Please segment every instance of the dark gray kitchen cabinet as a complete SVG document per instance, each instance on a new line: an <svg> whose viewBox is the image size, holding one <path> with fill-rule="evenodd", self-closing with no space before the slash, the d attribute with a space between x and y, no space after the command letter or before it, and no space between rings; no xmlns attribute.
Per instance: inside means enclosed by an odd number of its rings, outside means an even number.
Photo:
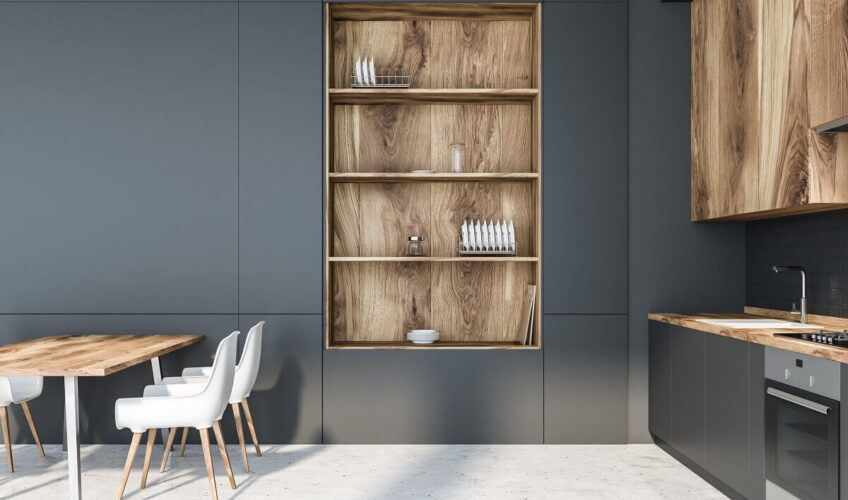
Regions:
<svg viewBox="0 0 848 500"><path fill-rule="evenodd" d="M623 315L546 315L544 319L544 403L545 444L609 443L627 443L627 318Z"/></svg>
<svg viewBox="0 0 848 500"><path fill-rule="evenodd" d="M238 5L234 3L140 2L0 2L0 240L0 313L144 313L217 314L237 312L238 246L237 206L238 144Z"/></svg>
<svg viewBox="0 0 848 500"><path fill-rule="evenodd" d="M757 344L748 344L748 405L749 409L748 422L749 464L750 483L748 496L749 500L765 500L765 492L765 379L764 374L765 366L765 346Z"/></svg>
<svg viewBox="0 0 848 500"><path fill-rule="evenodd" d="M239 3L239 312L243 314L272 313L301 313L320 314L322 309L322 194L322 30L322 6L320 2Z"/></svg>
<svg viewBox="0 0 848 500"><path fill-rule="evenodd" d="M671 338L672 379L671 406L672 419L671 426L671 445L699 465L704 464L704 384L705 380L704 365L704 349L705 345L703 333L683 328L674 328Z"/></svg>
<svg viewBox="0 0 848 500"><path fill-rule="evenodd" d="M700 333L704 341L704 457L703 466L720 480L738 492L748 497L750 493L748 422L749 409L748 400L748 342L713 334Z"/></svg>
<svg viewBox="0 0 848 500"><path fill-rule="evenodd" d="M546 3L543 8L543 114L543 250L544 312L562 314L625 314L627 308L627 3L580 3Z"/></svg>
<svg viewBox="0 0 848 500"><path fill-rule="evenodd" d="M649 328L649 429L652 435L666 443L676 452L696 465L693 470L732 498L742 496L751 500L762 500L764 496L764 347L760 345L651 320Z"/></svg>
<svg viewBox="0 0 848 500"><path fill-rule="evenodd" d="M323 441L328 444L349 443L367 443L390 444L398 443L463 444L482 443L527 444L541 443L543 438L542 351L488 350L354 350L332 349L323 351Z"/></svg>
<svg viewBox="0 0 848 500"><path fill-rule="evenodd" d="M649 430L653 435L667 443L671 443L671 402L672 380L671 325L651 320L649 327Z"/></svg>

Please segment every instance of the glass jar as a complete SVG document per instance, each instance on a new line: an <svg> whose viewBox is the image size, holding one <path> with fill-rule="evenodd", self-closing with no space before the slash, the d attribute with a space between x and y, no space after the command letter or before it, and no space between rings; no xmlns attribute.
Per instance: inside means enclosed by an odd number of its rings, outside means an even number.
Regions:
<svg viewBox="0 0 848 500"><path fill-rule="evenodd" d="M455 173L462 173L463 171L464 153L465 145L462 143L452 143L450 146L451 171Z"/></svg>
<svg viewBox="0 0 848 500"><path fill-rule="evenodd" d="M423 256L423 245L424 237L418 236L411 236L407 239L409 240L408 249L408 256Z"/></svg>

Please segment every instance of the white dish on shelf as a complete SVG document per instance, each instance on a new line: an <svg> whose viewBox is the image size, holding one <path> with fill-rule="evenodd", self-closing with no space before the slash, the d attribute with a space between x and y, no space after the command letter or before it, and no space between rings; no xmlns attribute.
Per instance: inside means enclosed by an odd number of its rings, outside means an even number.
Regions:
<svg viewBox="0 0 848 500"><path fill-rule="evenodd" d="M433 170L426 169L422 169L420 170L413 170L409 173L420 174L431 174L436 172Z"/></svg>
<svg viewBox="0 0 848 500"><path fill-rule="evenodd" d="M418 344L431 344L439 339L439 334L435 330L431 330L413 330L407 333L407 340L413 343Z"/></svg>

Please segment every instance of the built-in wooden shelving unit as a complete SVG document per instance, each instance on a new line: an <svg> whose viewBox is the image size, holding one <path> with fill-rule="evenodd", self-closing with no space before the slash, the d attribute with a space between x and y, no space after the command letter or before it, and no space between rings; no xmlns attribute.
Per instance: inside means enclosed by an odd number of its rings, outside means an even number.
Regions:
<svg viewBox="0 0 848 500"><path fill-rule="evenodd" d="M541 105L540 3L358 3L326 4L326 167L326 345L328 349L537 349L541 347ZM459 256L456 248L463 219L513 219L518 247L516 256ZM410 77L410 89L349 88L356 58L373 57L378 68L403 69ZM526 286L536 285L533 345L523 345L521 327ZM435 328L442 338L435 344L417 345L404 341L408 329ZM465 160L462 173L451 172L449 144L465 143ZM408 236L425 236L424 256L407 256ZM411 173L430 169L434 173Z"/></svg>

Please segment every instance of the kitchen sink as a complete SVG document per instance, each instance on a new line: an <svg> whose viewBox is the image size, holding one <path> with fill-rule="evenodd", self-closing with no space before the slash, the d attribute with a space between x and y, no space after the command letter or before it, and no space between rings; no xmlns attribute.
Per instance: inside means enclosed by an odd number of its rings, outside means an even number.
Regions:
<svg viewBox="0 0 848 500"><path fill-rule="evenodd" d="M818 325L808 324L775 319L767 319L697 319L697 321L724 327L732 328L773 329L787 329L800 328L805 329L824 328Z"/></svg>

